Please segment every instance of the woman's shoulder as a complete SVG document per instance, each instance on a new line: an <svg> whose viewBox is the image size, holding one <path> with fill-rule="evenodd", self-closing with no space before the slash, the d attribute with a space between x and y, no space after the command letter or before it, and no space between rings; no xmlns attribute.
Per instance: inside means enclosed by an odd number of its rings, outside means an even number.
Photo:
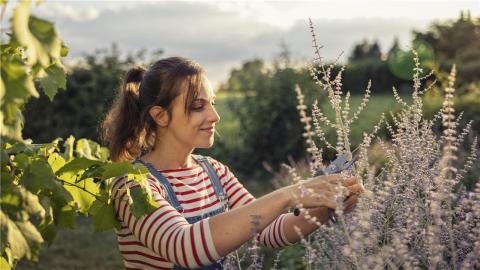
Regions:
<svg viewBox="0 0 480 270"><path fill-rule="evenodd" d="M193 156L198 160L204 158L216 169L222 169L227 168L227 166L221 162L214 158L210 156L204 155L199 155L197 154Z"/></svg>
<svg viewBox="0 0 480 270"><path fill-rule="evenodd" d="M205 157L212 166L221 180L222 180L222 182L227 180L233 177L234 175L230 170L230 168L225 164L210 156L202 156Z"/></svg>

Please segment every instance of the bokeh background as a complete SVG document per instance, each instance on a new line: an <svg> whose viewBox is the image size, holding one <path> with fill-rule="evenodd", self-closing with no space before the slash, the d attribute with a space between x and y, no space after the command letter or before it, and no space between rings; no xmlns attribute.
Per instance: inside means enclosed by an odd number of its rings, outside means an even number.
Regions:
<svg viewBox="0 0 480 270"><path fill-rule="evenodd" d="M469 120L474 120L472 137L480 132L480 1L188 1L46 1L32 9L35 15L53 21L70 50L65 62L68 70L67 91L60 91L52 103L45 95L26 104L24 136L38 143L49 142L58 137L64 138L70 134L99 141L99 126L119 87L123 74L134 64L149 64L163 57L182 56L193 58L203 65L217 92L217 109L221 117L214 147L210 149L198 149L198 153L210 155L226 164L253 194L259 196L276 188L281 163L304 164L307 156L296 104L295 85L300 85L310 106L316 99L329 116L325 95L311 80L307 67L313 57L309 19L312 20L325 62L334 64L336 70L345 65L343 80L344 91L350 91L353 109L360 103L368 81L372 81L372 100L352 129L351 141L354 147L360 142L362 131L369 131L383 113L399 109L392 95L393 85L407 102L412 89L411 70L413 66L412 48L418 52L426 76L432 69L435 73L427 79L427 83L437 79L437 85L427 92L424 98L426 117L431 117L440 107L447 74L454 63L458 67L456 109L464 114L463 126ZM17 269L120 269L122 264L113 232L94 233L88 218L80 217L74 231L62 231L52 246L43 249L38 264L22 261ZM470 188L478 178L479 172L477 167L465 180ZM328 131L327 138L334 141L334 132ZM325 150L326 160L335 154ZM467 151L469 146L465 145L460 152ZM295 263L292 255L292 268Z"/></svg>

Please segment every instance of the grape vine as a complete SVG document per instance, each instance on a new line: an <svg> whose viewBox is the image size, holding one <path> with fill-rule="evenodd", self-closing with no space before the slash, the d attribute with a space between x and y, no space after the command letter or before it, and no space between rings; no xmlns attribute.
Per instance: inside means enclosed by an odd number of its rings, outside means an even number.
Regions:
<svg viewBox="0 0 480 270"><path fill-rule="evenodd" d="M52 22L31 15L32 1L19 1L13 10L9 29L1 29L8 31L8 41L1 44L0 114L1 126L1 159L0 211L1 247L0 269L13 269L20 259L38 260L39 251L43 243L52 243L58 230L62 228L74 229L77 215L86 215L92 217L94 228L99 231L112 229L118 226L110 193L111 184L115 178L125 175L141 184L141 188L129 193L132 213L137 216L148 213L157 207L147 184L148 171L143 165L124 162L111 162L106 148L93 141L85 139L76 139L72 136L66 139L59 138L49 143L37 144L22 137L23 118L21 110L29 98L37 98L41 90L52 100L60 89L66 89L66 72L61 59L68 54L68 48L58 34ZM0 0L2 21L8 1Z"/></svg>

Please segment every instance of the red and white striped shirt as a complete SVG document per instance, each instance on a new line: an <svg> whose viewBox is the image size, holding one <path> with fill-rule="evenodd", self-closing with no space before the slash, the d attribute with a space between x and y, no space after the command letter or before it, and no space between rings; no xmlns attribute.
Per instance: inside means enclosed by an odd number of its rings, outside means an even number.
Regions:
<svg viewBox="0 0 480 270"><path fill-rule="evenodd" d="M137 219L129 212L127 190L139 184L131 180L127 182L125 178L118 178L112 188L115 209L121 228L116 230L119 248L124 260L125 269L172 269L174 264L188 268L193 268L211 264L220 259L220 257L215 248L209 226L209 217L190 225L184 217L196 216L221 208L207 173L200 166L196 167L173 170L159 170L170 183L184 211L183 215L170 205L166 199L166 192L163 187L153 176L149 175L149 183L155 200L160 206L151 213ZM209 157L207 157L215 170L227 195L230 209L237 208L252 202L256 199L249 193L225 165ZM259 241L266 246L274 248L289 245L283 231L283 222L286 214L282 214L260 233Z"/></svg>

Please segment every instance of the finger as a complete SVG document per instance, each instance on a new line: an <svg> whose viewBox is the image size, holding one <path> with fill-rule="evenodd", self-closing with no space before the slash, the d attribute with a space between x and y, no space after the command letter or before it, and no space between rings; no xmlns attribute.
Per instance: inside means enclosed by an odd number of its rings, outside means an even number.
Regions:
<svg viewBox="0 0 480 270"><path fill-rule="evenodd" d="M358 196L356 195L352 195L348 197L344 200L344 203L343 203L345 207L346 207L352 204L356 204L358 201Z"/></svg>
<svg viewBox="0 0 480 270"><path fill-rule="evenodd" d="M322 206L335 209L338 206L336 201L335 198L335 194L330 192L324 192L322 193L317 195L313 197L314 196L310 197L317 203L319 207Z"/></svg>
<svg viewBox="0 0 480 270"><path fill-rule="evenodd" d="M350 186L356 184L358 182L358 178L354 176L352 177L351 177L344 181L343 184L345 186Z"/></svg>
<svg viewBox="0 0 480 270"><path fill-rule="evenodd" d="M312 178L312 182L323 182L334 183L334 184L338 183L343 180L343 176L340 174L332 174L330 175L323 175Z"/></svg>
<svg viewBox="0 0 480 270"><path fill-rule="evenodd" d="M332 175L327 175L326 178L329 183L334 184L339 184L344 180L344 176L340 174L330 174Z"/></svg>
<svg viewBox="0 0 480 270"><path fill-rule="evenodd" d="M356 205L357 204L352 204L354 205L350 205L346 207L345 206L344 212L345 214L349 213L355 209Z"/></svg>
<svg viewBox="0 0 480 270"><path fill-rule="evenodd" d="M347 213L348 213L354 210L357 205L357 202L356 202L351 204L347 206L346 205L344 212Z"/></svg>
<svg viewBox="0 0 480 270"><path fill-rule="evenodd" d="M335 195L336 193L332 191L322 190L316 193L312 194L312 198L314 198L320 200L325 198L328 199L332 199L332 201L335 197Z"/></svg>
<svg viewBox="0 0 480 270"><path fill-rule="evenodd" d="M358 197L355 195L351 195L344 203L344 212L347 213L354 209L356 205L358 202Z"/></svg>
<svg viewBox="0 0 480 270"><path fill-rule="evenodd" d="M348 196L352 194L354 194L359 193L364 191L363 186L362 186L359 184L356 184L346 187L348 190Z"/></svg>
<svg viewBox="0 0 480 270"><path fill-rule="evenodd" d="M321 206L325 206L332 209L336 209L337 208L337 204L335 200L327 198L324 198L320 200L321 202Z"/></svg>

